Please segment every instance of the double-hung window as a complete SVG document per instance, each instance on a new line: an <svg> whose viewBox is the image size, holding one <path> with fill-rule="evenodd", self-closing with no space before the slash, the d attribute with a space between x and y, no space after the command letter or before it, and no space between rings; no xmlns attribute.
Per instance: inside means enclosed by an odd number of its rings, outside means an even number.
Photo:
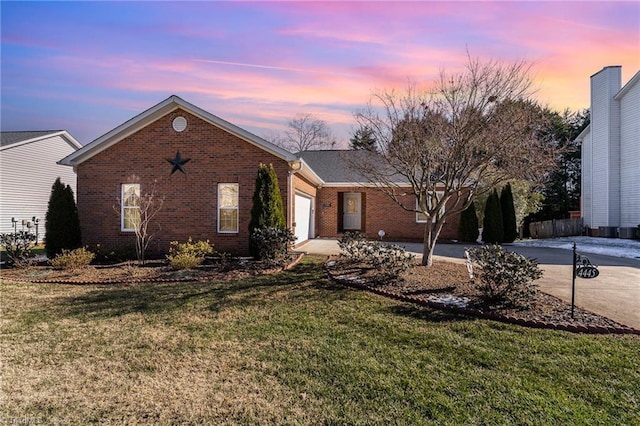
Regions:
<svg viewBox="0 0 640 426"><path fill-rule="evenodd" d="M140 225L140 184L122 184L121 189L121 230L125 232L133 232Z"/></svg>
<svg viewBox="0 0 640 426"><path fill-rule="evenodd" d="M218 183L218 233L238 233L239 227L238 213L239 207L239 184L235 183Z"/></svg>
<svg viewBox="0 0 640 426"><path fill-rule="evenodd" d="M419 211L417 211L416 214L416 219L415 219L417 223L426 223L428 220L427 215ZM431 207L431 196L430 198L431 193L430 193L427 199L427 205L430 210ZM440 198L444 195L444 192L438 191L436 193L439 199ZM443 206L440 210L440 216L442 216L445 212L445 206ZM416 210L420 210L419 209L418 200L416 198Z"/></svg>

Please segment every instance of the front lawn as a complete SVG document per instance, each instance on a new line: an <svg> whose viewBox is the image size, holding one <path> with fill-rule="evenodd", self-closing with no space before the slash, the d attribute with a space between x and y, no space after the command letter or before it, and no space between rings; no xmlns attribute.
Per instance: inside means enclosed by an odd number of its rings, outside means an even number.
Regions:
<svg viewBox="0 0 640 426"><path fill-rule="evenodd" d="M71 424L103 423L220 424L320 424L324 423L373 424L471 424L475 423L558 424L640 424L640 370L638 366L639 336L593 336L522 328L490 321L463 318L409 305L334 285L325 279L318 259L308 258L292 271L228 282L84 286L1 283L2 421Z"/></svg>

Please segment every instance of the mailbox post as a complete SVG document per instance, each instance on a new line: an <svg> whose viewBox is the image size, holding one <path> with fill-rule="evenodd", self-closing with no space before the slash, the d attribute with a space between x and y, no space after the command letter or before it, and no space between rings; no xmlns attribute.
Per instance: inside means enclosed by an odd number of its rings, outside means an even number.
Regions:
<svg viewBox="0 0 640 426"><path fill-rule="evenodd" d="M571 318L574 319L575 297L575 287L576 277L588 279L597 277L599 274L598 266L591 263L588 257L582 255L577 252L576 243L574 242L572 251L573 255L572 282L571 312Z"/></svg>

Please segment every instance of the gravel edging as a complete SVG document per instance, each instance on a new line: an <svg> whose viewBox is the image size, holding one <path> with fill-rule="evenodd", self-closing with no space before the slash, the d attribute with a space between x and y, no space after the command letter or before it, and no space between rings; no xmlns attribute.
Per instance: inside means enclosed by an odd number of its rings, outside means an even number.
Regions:
<svg viewBox="0 0 640 426"><path fill-rule="evenodd" d="M354 280L341 279L332 274L326 263L332 258L330 256L323 265L326 274L331 281L349 287L363 290L392 299L450 312L458 314L492 320L505 323L533 328L537 328L557 330L575 333L596 334L627 334L640 335L640 330L625 326L616 327L608 326L599 326L577 325L565 323L557 323L519 318L510 315L506 315L495 312L488 312L476 309L451 305L423 299L419 297L381 289L358 282Z"/></svg>
<svg viewBox="0 0 640 426"><path fill-rule="evenodd" d="M203 282L218 278L214 275L207 276L175 278L139 278L108 280L82 280L42 279L36 279L26 278L14 279L10 277L7 278L0 275L3 280L11 281L24 282L38 284L54 284L77 285L105 285L128 284L153 283L172 283L195 282ZM291 262L283 267L268 269L261 271L259 275L268 274L272 274L283 271L287 271L296 266L304 256L304 252L296 253L296 258Z"/></svg>

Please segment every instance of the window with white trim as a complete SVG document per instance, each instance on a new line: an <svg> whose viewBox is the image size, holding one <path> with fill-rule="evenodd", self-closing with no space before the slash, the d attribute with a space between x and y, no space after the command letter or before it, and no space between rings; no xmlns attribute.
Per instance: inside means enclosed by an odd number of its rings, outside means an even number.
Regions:
<svg viewBox="0 0 640 426"><path fill-rule="evenodd" d="M421 212L417 211L415 221L418 223L425 223L429 220L428 219L427 215ZM428 208L431 208L431 199L429 196L427 199L427 204ZM440 211L440 216L444 215L445 211L445 206L443 206ZM438 197L439 198L444 195L444 192L440 191L435 192L437 193ZM416 210L419 210L418 201L416 197Z"/></svg>
<svg viewBox="0 0 640 426"><path fill-rule="evenodd" d="M238 233L239 227L239 184L235 183L218 183L218 233Z"/></svg>
<svg viewBox="0 0 640 426"><path fill-rule="evenodd" d="M140 223L140 184L121 184L121 230L124 232L134 232Z"/></svg>

